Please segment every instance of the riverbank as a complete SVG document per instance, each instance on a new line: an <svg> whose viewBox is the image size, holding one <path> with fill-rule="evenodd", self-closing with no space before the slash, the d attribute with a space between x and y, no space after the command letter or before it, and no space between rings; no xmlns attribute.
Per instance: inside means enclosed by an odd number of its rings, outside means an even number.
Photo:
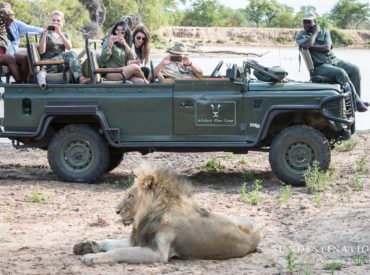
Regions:
<svg viewBox="0 0 370 275"><path fill-rule="evenodd" d="M166 40L171 42L178 41L195 46L193 47L212 44L225 45L256 46L262 46L267 47L280 46L292 47L296 46L294 37L300 29L274 28L243 28L221 27L185 27L172 26L168 27L161 27L158 34ZM340 30L344 35L352 40L351 48L366 48L370 47L370 30Z"/></svg>

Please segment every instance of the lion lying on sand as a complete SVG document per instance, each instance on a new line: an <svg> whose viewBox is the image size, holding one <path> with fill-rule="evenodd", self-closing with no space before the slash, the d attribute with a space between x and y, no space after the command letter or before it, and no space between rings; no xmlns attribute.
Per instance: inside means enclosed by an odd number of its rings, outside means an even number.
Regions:
<svg viewBox="0 0 370 275"><path fill-rule="evenodd" d="M88 265L100 263L112 263L116 262L139 263L167 262L172 256L183 258L223 259L235 257L242 257L255 250L261 239L261 234L253 221L243 218L234 218L213 214L198 206L192 199L190 195L190 184L185 180L162 168L158 168L147 165L143 165L136 170L136 179L133 185L126 193L124 198L117 206L116 211L121 217L124 225L133 225L130 238L119 240L88 241L76 244L73 253L83 255L83 262Z"/></svg>

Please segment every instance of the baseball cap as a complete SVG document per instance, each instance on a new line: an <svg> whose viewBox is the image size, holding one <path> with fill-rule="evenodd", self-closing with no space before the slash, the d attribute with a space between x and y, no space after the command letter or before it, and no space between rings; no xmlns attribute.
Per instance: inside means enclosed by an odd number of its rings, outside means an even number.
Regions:
<svg viewBox="0 0 370 275"><path fill-rule="evenodd" d="M316 15L312 12L308 12L304 14L303 19L304 20L314 20L316 19Z"/></svg>

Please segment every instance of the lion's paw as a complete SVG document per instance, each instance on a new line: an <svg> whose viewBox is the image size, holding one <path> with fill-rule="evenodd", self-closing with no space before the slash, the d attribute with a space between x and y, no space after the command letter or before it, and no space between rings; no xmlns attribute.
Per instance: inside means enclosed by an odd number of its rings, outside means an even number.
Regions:
<svg viewBox="0 0 370 275"><path fill-rule="evenodd" d="M84 264L90 266L94 264L94 254L87 254L83 257L82 261Z"/></svg>
<svg viewBox="0 0 370 275"><path fill-rule="evenodd" d="M83 255L95 252L93 250L93 246L91 241L84 241L86 242L81 242L74 245L73 249L73 253L77 255Z"/></svg>

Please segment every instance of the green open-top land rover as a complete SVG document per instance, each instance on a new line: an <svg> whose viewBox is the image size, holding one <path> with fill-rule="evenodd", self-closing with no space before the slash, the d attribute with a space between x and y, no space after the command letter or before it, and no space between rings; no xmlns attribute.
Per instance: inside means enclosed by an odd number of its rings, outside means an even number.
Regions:
<svg viewBox="0 0 370 275"><path fill-rule="evenodd" d="M318 161L322 170L326 170L330 162L330 151L337 141L349 139L355 130L354 105L350 89L334 84L323 84L285 80L267 71L265 72L271 79L267 81L258 80L252 77L251 71L260 69L255 62L247 61L239 68L235 65L228 72L228 76L219 76L221 62L210 76L198 79L177 79L160 83L155 81L147 85L120 83L98 83L95 78L93 83L85 85L73 84L47 84L46 90L35 84L2 84L4 91L1 95L4 105L4 116L1 120L0 137L10 139L16 148L31 147L47 150L50 167L60 179L73 182L93 182L103 174L109 172L119 165L125 152L138 151L144 154L155 151L186 152L215 151L224 151L246 154L249 150L268 151L271 168L281 180L292 185L304 185L304 173L314 161Z"/></svg>

